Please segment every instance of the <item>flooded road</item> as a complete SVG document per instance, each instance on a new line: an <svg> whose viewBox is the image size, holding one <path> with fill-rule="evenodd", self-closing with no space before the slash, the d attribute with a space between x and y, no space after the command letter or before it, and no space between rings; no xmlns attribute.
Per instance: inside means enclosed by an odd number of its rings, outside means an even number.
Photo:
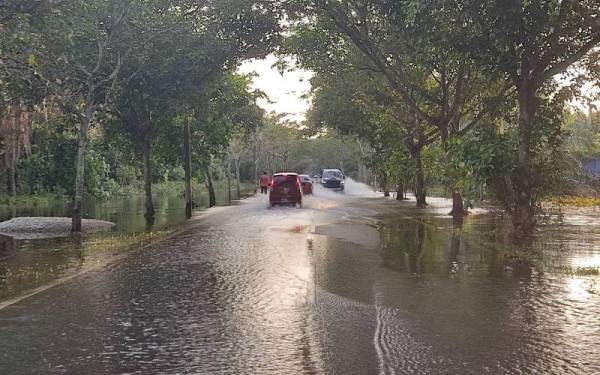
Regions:
<svg viewBox="0 0 600 375"><path fill-rule="evenodd" d="M600 373L600 281L593 270L600 265L600 228L592 216L574 219L550 218L530 244L515 243L503 234L508 219L481 211L466 219L461 229L453 228L442 199L423 211L414 210L413 203L385 200L350 182L344 195L316 189L316 196L307 198L302 209L279 207L270 210L265 197L250 198L242 206L217 209L190 223L183 232L151 248L132 253L119 262L64 283L0 311L0 374L176 373L192 374L466 374L499 373L590 374Z"/></svg>
<svg viewBox="0 0 600 375"><path fill-rule="evenodd" d="M141 195L117 196L103 200L87 197L84 206L84 217L109 221L115 223L113 230L100 232L85 236L83 241L75 241L69 237L60 237L62 232L55 238L36 238L36 234L27 239L10 232L0 234L0 306L4 300L17 297L55 280L78 272L83 268L93 265L109 257L127 250L128 247L138 245L166 235L186 222L184 201L176 188L154 194L155 219L153 224L147 224L144 217L145 207L145 197ZM33 216L67 216L71 213L69 201L59 197L53 197L31 202L26 201L15 204L0 204L0 222L14 217ZM227 190L220 189L216 193L217 205L229 205ZM195 202L198 207L207 207L208 203L207 193L200 191L195 196ZM242 193L249 193L248 187L243 186Z"/></svg>

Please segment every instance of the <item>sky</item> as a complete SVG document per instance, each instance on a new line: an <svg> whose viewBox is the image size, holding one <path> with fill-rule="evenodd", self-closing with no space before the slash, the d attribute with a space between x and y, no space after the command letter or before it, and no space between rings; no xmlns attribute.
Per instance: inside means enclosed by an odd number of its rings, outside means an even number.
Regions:
<svg viewBox="0 0 600 375"><path fill-rule="evenodd" d="M253 82L253 88L261 90L267 94L269 100L260 100L258 104L268 112L272 112L285 115L286 119L302 122L310 105L310 101L302 97L310 92L311 86L309 80L313 74L305 70L297 69L280 74L277 69L273 67L277 60L276 56L270 55L265 59L256 60L250 60L243 63L237 71L244 74L251 73L256 73Z"/></svg>
<svg viewBox="0 0 600 375"><path fill-rule="evenodd" d="M243 63L237 71L244 74L252 73L256 74L253 80L253 89L259 89L267 94L268 99L261 99L258 104L268 112L273 112L284 115L286 119L301 122L305 119L306 112L310 105L310 100L306 98L310 92L311 86L309 81L312 75L309 71L298 69L287 71L282 75L273 66L277 61L276 56L270 55L267 58L250 60ZM588 105L579 100L574 100L571 104L581 109L587 110ZM585 94L591 94L599 91L592 89L592 85L586 85L583 90ZM600 108L600 100L593 103ZM292 66L292 62L288 61Z"/></svg>

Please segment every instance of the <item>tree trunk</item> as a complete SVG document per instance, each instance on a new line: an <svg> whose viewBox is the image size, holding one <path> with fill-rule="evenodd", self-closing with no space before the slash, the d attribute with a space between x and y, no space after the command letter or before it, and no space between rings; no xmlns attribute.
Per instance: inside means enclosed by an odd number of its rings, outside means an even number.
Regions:
<svg viewBox="0 0 600 375"><path fill-rule="evenodd" d="M81 120L78 135L78 140L76 162L76 172L73 203L72 210L72 233L80 233L82 230L82 222L83 200L85 176L85 159L89 126L91 121L91 117L93 113L93 102L89 99L86 103L86 109L84 117Z"/></svg>
<svg viewBox="0 0 600 375"><path fill-rule="evenodd" d="M185 210L185 214L188 219L192 217L192 209L193 199L192 194L191 175L192 177L191 168L191 147L190 143L191 135L190 125L186 122L184 125L184 161L185 183L185 199L186 205Z"/></svg>
<svg viewBox="0 0 600 375"><path fill-rule="evenodd" d="M448 178L447 182L448 186L448 190L451 194L452 198L452 209L449 214L454 217L458 217L467 215L467 212L464 207L463 198L460 189L457 185L457 174L453 164L452 154L448 144L448 131L445 129L441 129L441 140L445 157L446 168L448 172Z"/></svg>
<svg viewBox="0 0 600 375"><path fill-rule="evenodd" d="M90 123L89 118L85 117L80 121L79 128L79 135L77 141L77 157L75 161L75 193L73 197L73 216L71 224L71 231L75 233L81 233L81 223L83 212L83 192L85 180L85 154L87 143L87 135Z"/></svg>
<svg viewBox="0 0 600 375"><path fill-rule="evenodd" d="M16 176L17 170L17 165L20 154L20 134L22 130L20 119L22 111L21 105L14 103L7 108L7 109L11 119L8 123L9 127L4 135L4 158L7 175L7 189L10 196L16 196L17 192L17 180Z"/></svg>
<svg viewBox="0 0 600 375"><path fill-rule="evenodd" d="M20 183L18 169L16 165L15 164L14 171L14 190L15 196L20 191L21 191L20 187Z"/></svg>
<svg viewBox="0 0 600 375"><path fill-rule="evenodd" d="M397 184L396 195L396 200L403 200L404 198L404 185L402 181L401 181Z"/></svg>
<svg viewBox="0 0 600 375"><path fill-rule="evenodd" d="M13 197L16 196L17 190L16 185L17 187L16 180L16 167L12 166L8 166L6 170L7 170L8 178L8 187L9 195Z"/></svg>
<svg viewBox="0 0 600 375"><path fill-rule="evenodd" d="M151 148L150 141L146 135L142 145L143 161L144 186L145 198L145 215L146 220L149 224L154 221L155 212L153 203L152 194L152 178L151 155Z"/></svg>
<svg viewBox="0 0 600 375"><path fill-rule="evenodd" d="M274 172L273 168L274 158L274 152L272 153L268 151L267 152L267 159L268 175L271 176L272 176Z"/></svg>
<svg viewBox="0 0 600 375"><path fill-rule="evenodd" d="M228 156L227 171L226 176L227 176L228 196L228 204L231 205L231 200L232 202L231 195L231 155L228 151Z"/></svg>
<svg viewBox="0 0 600 375"><path fill-rule="evenodd" d="M239 157L236 159L234 159L235 172L236 184L236 189L237 199L240 199L241 197L240 178L240 170L239 172L240 166L240 162Z"/></svg>
<svg viewBox="0 0 600 375"><path fill-rule="evenodd" d="M209 196L209 207L214 207L216 204L216 197L210 171L210 165L208 164L205 168L205 176L207 180L207 185Z"/></svg>
<svg viewBox="0 0 600 375"><path fill-rule="evenodd" d="M416 202L417 208L423 208L427 205L426 202L426 194L424 178L424 173L422 165L421 154L421 150L419 146L417 146L413 156L415 161L415 193L417 204Z"/></svg>
<svg viewBox="0 0 600 375"><path fill-rule="evenodd" d="M258 193L257 192L258 172L258 155L256 143L255 143L253 147L253 154L254 174L254 194Z"/></svg>
<svg viewBox="0 0 600 375"><path fill-rule="evenodd" d="M389 197L390 195L388 188L388 177L386 172L384 170L381 177L382 189L384 193L384 197Z"/></svg>
<svg viewBox="0 0 600 375"><path fill-rule="evenodd" d="M459 189L454 189L452 193L452 199L453 203L452 210L450 213L453 217L457 217L466 216L468 213L466 209L464 207L463 198L461 193Z"/></svg>
<svg viewBox="0 0 600 375"><path fill-rule="evenodd" d="M518 162L514 184L515 195L514 197L513 224L518 233L524 234L528 234L532 232L535 226L535 221L531 178L532 178L530 146L530 136L536 110L536 101L535 94L530 91L526 82L519 87L518 97L519 101L519 131Z"/></svg>

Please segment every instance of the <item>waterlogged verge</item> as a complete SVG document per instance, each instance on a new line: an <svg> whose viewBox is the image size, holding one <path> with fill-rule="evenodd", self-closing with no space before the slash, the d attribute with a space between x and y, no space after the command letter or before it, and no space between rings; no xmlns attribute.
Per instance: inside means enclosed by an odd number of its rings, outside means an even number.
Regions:
<svg viewBox="0 0 600 375"><path fill-rule="evenodd" d="M80 240L59 238L55 239L19 241L10 237L0 236L0 301L20 296L36 288L63 277L74 274L91 267L109 262L116 256L148 245L165 238L176 232L181 226L177 227L146 232L129 233L113 232L91 235Z"/></svg>

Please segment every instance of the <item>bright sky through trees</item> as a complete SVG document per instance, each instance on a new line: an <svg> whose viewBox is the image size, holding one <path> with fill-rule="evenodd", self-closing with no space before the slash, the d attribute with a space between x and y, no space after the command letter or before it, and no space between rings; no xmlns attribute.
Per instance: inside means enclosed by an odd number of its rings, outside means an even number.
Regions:
<svg viewBox="0 0 600 375"><path fill-rule="evenodd" d="M309 107L309 100L307 99L310 89L310 84L309 80L312 75L310 72L299 69L291 71L287 71L282 75L274 65L277 61L276 56L270 55L266 59L246 61L240 68L239 72L243 74L255 72L253 88L261 90L267 94L268 99L263 99L259 101L259 105L267 111L273 111L279 114L285 114L288 120L304 121L305 115Z"/></svg>

